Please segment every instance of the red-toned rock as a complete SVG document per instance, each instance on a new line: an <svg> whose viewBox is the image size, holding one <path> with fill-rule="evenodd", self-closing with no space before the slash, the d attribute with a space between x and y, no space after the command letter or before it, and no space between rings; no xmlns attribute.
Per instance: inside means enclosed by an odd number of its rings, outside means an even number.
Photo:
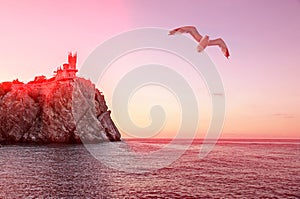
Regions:
<svg viewBox="0 0 300 199"><path fill-rule="evenodd" d="M73 78L57 80L53 79L45 81L41 81L31 82L27 84L6 82L0 84L0 143L71 143L90 142L113 141L120 141L121 135L111 119L110 114L103 95L100 92L91 82L82 78L75 77Z"/></svg>

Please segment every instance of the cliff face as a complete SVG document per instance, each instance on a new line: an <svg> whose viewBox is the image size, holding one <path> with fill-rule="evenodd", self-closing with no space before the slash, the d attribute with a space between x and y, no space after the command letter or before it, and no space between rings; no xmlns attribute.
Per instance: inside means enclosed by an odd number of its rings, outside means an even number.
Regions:
<svg viewBox="0 0 300 199"><path fill-rule="evenodd" d="M111 119L104 97L95 87L90 81L77 77L75 78L56 81L35 82L26 84L16 83L4 83L0 84L0 143L71 143L90 142L113 141L119 141L121 136L118 130Z"/></svg>

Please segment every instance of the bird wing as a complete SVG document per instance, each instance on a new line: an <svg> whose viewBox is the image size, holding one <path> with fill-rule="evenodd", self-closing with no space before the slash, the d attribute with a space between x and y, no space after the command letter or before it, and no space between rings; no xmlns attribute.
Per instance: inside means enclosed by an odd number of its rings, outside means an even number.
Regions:
<svg viewBox="0 0 300 199"><path fill-rule="evenodd" d="M200 35L200 34L194 26L182 26L184 27L177 28L170 31L169 30L169 35L173 35L177 33L188 33L198 42L200 42L201 38L202 40L202 35Z"/></svg>
<svg viewBox="0 0 300 199"><path fill-rule="evenodd" d="M219 38L214 40L209 40L209 42L208 46L218 45L221 49L225 57L228 58L230 56L229 51L223 39Z"/></svg>

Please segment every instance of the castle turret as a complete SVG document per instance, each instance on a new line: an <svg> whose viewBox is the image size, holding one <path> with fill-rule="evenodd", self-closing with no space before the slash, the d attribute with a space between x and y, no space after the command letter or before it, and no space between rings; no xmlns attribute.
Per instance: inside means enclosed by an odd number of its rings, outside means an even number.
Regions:
<svg viewBox="0 0 300 199"><path fill-rule="evenodd" d="M79 71L76 69L77 53L74 54L74 55L70 52L68 55L68 63L63 64L63 69L59 68L53 73L56 73L55 78L56 80L71 79L76 77L76 73Z"/></svg>
<svg viewBox="0 0 300 199"><path fill-rule="evenodd" d="M73 56L71 52L70 52L68 56L69 69L73 69L74 70L75 69L76 71L76 64L77 58L77 54L76 52Z"/></svg>

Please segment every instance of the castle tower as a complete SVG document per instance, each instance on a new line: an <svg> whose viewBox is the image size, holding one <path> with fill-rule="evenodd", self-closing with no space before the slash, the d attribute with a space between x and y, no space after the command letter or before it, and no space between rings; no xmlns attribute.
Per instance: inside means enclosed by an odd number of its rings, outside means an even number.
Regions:
<svg viewBox="0 0 300 199"><path fill-rule="evenodd" d="M76 64L77 58L77 54L76 52L73 56L71 52L70 52L68 56L69 69L74 70L76 70Z"/></svg>
<svg viewBox="0 0 300 199"><path fill-rule="evenodd" d="M74 54L74 55L70 52L68 55L68 63L63 64L63 69L59 68L53 73L56 73L55 78L57 80L61 80L72 79L76 77L76 73L79 71L76 69L77 53Z"/></svg>

